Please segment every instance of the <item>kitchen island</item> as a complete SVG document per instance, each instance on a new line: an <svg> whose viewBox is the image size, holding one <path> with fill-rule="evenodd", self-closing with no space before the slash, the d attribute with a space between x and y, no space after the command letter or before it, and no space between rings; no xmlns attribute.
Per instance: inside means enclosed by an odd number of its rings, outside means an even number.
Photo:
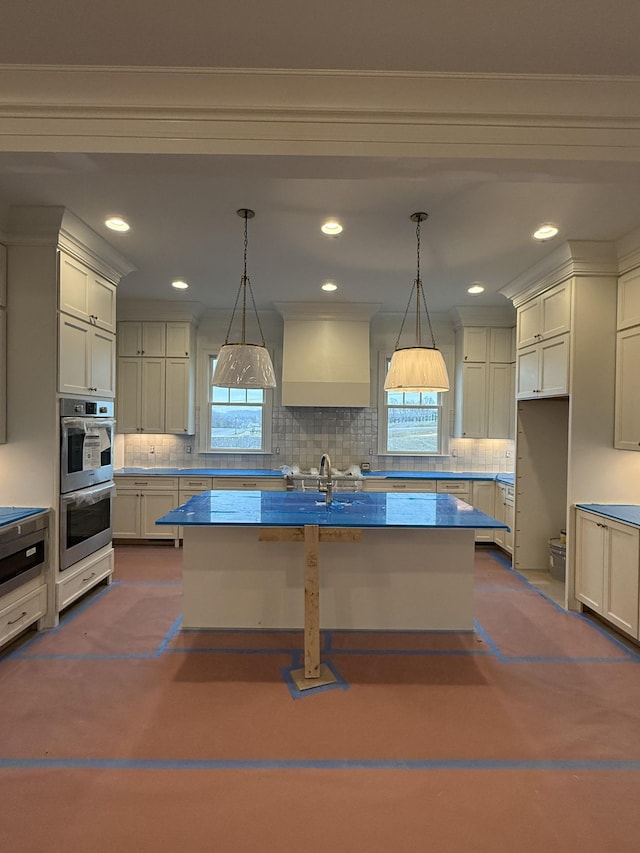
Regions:
<svg viewBox="0 0 640 853"><path fill-rule="evenodd" d="M198 495L156 521L161 525L180 525L184 532L183 575L183 624L185 628L221 628L270 629L301 628L305 623L305 566L310 530L317 529L317 561L320 567L321 627L342 629L427 630L472 630L473 618L474 530L506 526L450 494L340 493L327 505L322 494L311 492L292 492L213 490Z"/></svg>

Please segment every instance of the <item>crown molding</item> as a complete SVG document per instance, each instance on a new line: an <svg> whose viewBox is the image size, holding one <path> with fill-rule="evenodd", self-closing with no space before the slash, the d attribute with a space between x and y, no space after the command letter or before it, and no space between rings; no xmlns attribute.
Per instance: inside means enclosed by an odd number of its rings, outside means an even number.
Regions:
<svg viewBox="0 0 640 853"><path fill-rule="evenodd" d="M458 306L451 309L449 313L455 329L463 327L476 326L483 327L487 326L496 327L513 327L516 322L516 315L513 304L501 306Z"/></svg>
<svg viewBox="0 0 640 853"><path fill-rule="evenodd" d="M344 302L331 305L321 302L274 302L273 305L285 320L332 320L369 322L373 315L377 313L382 305L378 303L354 303Z"/></svg>
<svg viewBox="0 0 640 853"><path fill-rule="evenodd" d="M462 157L477 156L610 158L614 160L640 160L640 77L549 75L450 74L408 72L163 68L83 66L38 66L0 65L0 150L43 150L75 150L124 152L337 154Z"/></svg>
<svg viewBox="0 0 640 853"><path fill-rule="evenodd" d="M539 262L514 279L499 292L511 300L516 307L541 292L571 277L606 275L617 276L618 270L618 262L615 243L602 241L567 241L552 252Z"/></svg>
<svg viewBox="0 0 640 853"><path fill-rule="evenodd" d="M639 267L640 267L640 227L618 241L616 245L619 261L619 273L623 274Z"/></svg>

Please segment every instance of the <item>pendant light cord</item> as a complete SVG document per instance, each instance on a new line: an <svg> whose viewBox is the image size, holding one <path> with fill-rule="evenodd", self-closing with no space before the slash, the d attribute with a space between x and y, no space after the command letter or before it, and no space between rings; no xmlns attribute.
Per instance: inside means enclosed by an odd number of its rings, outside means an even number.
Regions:
<svg viewBox="0 0 640 853"><path fill-rule="evenodd" d="M243 266L243 273L238 291L237 292L231 317L225 338L225 345L229 344L229 338L233 324L238 303L241 293L242 295L241 344L246 344L246 320L247 288L248 288L261 339L261 346L265 347L265 341L251 285L250 279L247 273L248 229L248 220L254 213L245 208L242 212L244 220Z"/></svg>
<svg viewBox="0 0 640 853"><path fill-rule="evenodd" d="M422 347L421 301L424 308L433 349L436 349L435 337L433 331L432 324L426 301L426 299L420 276L420 238L421 224L422 220L427 218L427 214L414 214L411 218L416 220L417 261L416 268L416 277L413 284L395 345L394 349L398 349L400 340L412 301L415 289L416 314L415 327L415 347Z"/></svg>

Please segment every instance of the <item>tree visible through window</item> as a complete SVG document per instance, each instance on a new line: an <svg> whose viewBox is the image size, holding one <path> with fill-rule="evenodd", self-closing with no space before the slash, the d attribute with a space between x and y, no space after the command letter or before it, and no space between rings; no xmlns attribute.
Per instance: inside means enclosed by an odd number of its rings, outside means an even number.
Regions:
<svg viewBox="0 0 640 853"><path fill-rule="evenodd" d="M217 451L242 452L260 451L264 449L265 393L262 389L225 388L213 386L212 381L217 358L214 356L210 358L209 383L210 434L209 449Z"/></svg>
<svg viewBox="0 0 640 853"><path fill-rule="evenodd" d="M382 452L417 455L442 453L442 427L443 415L442 394L437 392L382 391L383 402L381 416L383 431ZM384 358L385 373L388 368L391 359Z"/></svg>

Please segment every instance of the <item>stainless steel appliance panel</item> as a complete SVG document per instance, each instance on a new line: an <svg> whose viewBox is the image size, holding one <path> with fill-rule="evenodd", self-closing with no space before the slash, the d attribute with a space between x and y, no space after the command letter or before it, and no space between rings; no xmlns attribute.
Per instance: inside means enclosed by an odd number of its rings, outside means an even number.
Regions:
<svg viewBox="0 0 640 853"><path fill-rule="evenodd" d="M60 443L60 490L62 494L112 480L113 476L113 452L115 422L113 418L114 406L113 401L89 401L70 399L60 399L61 422Z"/></svg>
<svg viewBox="0 0 640 853"><path fill-rule="evenodd" d="M116 483L110 482L62 495L60 499L60 571L63 571L111 542L112 538L112 499Z"/></svg>

